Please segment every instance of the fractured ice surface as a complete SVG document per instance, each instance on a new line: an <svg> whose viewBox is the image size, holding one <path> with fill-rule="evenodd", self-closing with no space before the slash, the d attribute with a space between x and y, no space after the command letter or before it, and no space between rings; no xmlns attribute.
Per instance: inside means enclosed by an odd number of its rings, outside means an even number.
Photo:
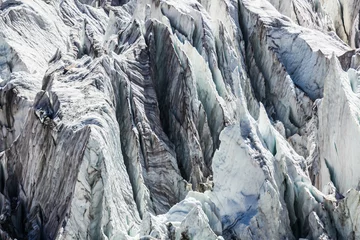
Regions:
<svg viewBox="0 0 360 240"><path fill-rule="evenodd" d="M111 0L54 0L44 1L0 0L0 235L2 239L271 239L358 239L360 235L358 219L360 180L359 152L360 130L359 71L360 55L355 48L359 46L359 0L324 1L294 0Z"/></svg>

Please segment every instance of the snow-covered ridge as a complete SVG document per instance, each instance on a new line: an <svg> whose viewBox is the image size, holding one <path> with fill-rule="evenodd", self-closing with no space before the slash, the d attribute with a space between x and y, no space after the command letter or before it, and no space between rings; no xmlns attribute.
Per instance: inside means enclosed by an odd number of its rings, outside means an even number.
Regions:
<svg viewBox="0 0 360 240"><path fill-rule="evenodd" d="M359 84L359 0L301 0L111 0L0 0L0 239L318 239L359 239L360 235L358 216L359 202L359 167L360 115Z"/></svg>

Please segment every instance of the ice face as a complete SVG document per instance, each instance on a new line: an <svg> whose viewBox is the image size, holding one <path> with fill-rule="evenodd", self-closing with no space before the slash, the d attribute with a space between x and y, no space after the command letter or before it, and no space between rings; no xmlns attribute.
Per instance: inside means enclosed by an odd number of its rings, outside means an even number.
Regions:
<svg viewBox="0 0 360 240"><path fill-rule="evenodd" d="M359 98L359 55L354 48L359 45L359 1L255 0L146 0L112 1L102 0L28 1L0 0L0 236L5 239L255 239L357 239L360 235L357 218L359 191L358 156L360 103Z"/></svg>

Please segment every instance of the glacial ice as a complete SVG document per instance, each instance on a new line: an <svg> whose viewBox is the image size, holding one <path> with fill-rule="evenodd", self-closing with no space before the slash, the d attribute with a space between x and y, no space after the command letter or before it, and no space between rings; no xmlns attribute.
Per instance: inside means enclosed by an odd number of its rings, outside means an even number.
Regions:
<svg viewBox="0 0 360 240"><path fill-rule="evenodd" d="M0 0L0 239L298 239L358 239L360 235L358 216L360 195L358 149L360 130L359 71L359 1L355 0L178 0L80 0Z"/></svg>

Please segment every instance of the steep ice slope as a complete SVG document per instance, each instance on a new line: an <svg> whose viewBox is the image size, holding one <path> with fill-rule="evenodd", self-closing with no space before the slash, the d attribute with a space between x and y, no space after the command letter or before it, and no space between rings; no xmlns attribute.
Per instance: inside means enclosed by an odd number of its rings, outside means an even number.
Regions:
<svg viewBox="0 0 360 240"><path fill-rule="evenodd" d="M355 170L358 168L358 156L357 140L359 137L359 125L360 115L359 110L360 104L358 96L358 80L359 82L358 72L354 69L350 69L346 72L343 72L337 60L333 59L331 68L325 80L326 82L324 93L324 97L321 102L319 110L319 137L321 165L320 186L324 185L331 180L338 187L341 192L345 192L350 188L358 188L359 184L359 177Z"/></svg>
<svg viewBox="0 0 360 240"><path fill-rule="evenodd" d="M75 0L33 1L2 0L0 4L0 152L0 236L5 239L319 239L357 239L360 235L357 218L359 176L357 172L359 116L358 77L359 55L352 47L357 46L359 4L355 1L265 0L180 0L80 1Z"/></svg>
<svg viewBox="0 0 360 240"><path fill-rule="evenodd" d="M240 5L241 18L243 18L243 28L248 51L248 61L251 67L250 74L256 95L265 103L267 109L274 108L276 117L284 123L287 130L290 134L294 134L298 128L302 127L305 123L305 119L309 117L311 109L312 101L322 96L324 82L324 78L327 73L329 66L329 58L333 52L340 57L350 50L342 41L335 36L322 34L321 32L299 27L290 20L277 12L269 3L261 1L243 1Z"/></svg>

